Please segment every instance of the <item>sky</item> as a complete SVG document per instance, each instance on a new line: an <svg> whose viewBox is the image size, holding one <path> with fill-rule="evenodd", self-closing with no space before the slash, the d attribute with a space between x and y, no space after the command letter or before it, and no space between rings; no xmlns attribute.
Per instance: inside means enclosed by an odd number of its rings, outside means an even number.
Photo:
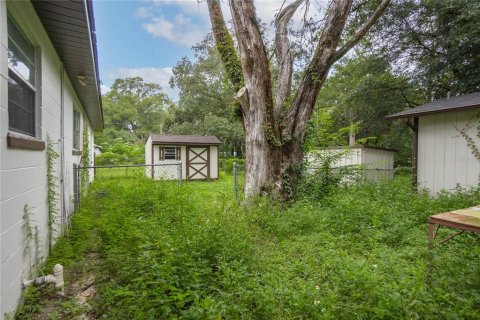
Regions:
<svg viewBox="0 0 480 320"><path fill-rule="evenodd" d="M172 69L181 58L186 56L191 58L193 54L191 47L202 40L204 36L210 32L210 24L206 2L194 0L139 0L135 1L119 0L93 0L99 61L100 77L102 84L102 93L107 92L115 79L136 76L141 76L145 82L152 82L160 84L165 93L175 100L178 100L178 90L170 88L169 81L172 74ZM255 0L257 14L261 20L268 23L272 21L275 15L283 4L284 0ZM223 10L226 20L230 20L230 14L227 2L223 1Z"/></svg>

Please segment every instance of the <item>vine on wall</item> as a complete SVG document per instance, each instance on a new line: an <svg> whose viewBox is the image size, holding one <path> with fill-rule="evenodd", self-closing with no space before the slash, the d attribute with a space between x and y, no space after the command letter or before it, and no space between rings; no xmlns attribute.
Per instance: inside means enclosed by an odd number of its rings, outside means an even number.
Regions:
<svg viewBox="0 0 480 320"><path fill-rule="evenodd" d="M456 129L459 133L465 140L467 144L467 146L471 151L472 155L479 161L480 161L480 147L476 144L474 139L466 133L466 131L471 125L470 121L466 127L461 129L457 128ZM477 121L477 126L476 128L477 132L476 136L480 141L480 113L477 113L472 119L472 121Z"/></svg>
<svg viewBox="0 0 480 320"><path fill-rule="evenodd" d="M40 255L40 242L39 231L38 226L32 226L31 220L32 210L26 203L24 207L23 220L23 228L25 232L25 242L24 255L28 255L29 259L29 267L28 272L30 277L35 273L34 266L38 266L41 258ZM33 240L33 248L31 243ZM32 250L34 251L32 254Z"/></svg>
<svg viewBox="0 0 480 320"><path fill-rule="evenodd" d="M47 146L46 150L47 158L47 184L48 190L47 195L48 217L48 240L49 250L51 249L53 242L53 234L55 222L58 216L59 210L57 202L58 201L57 186L56 182L57 178L54 173L55 173L55 161L59 156L57 152L55 151L54 146L49 136L47 134Z"/></svg>
<svg viewBox="0 0 480 320"><path fill-rule="evenodd" d="M83 122L82 143L82 149L81 166L85 168L91 165L90 152L90 143L88 131L88 127L86 121ZM86 192L90 177L90 170L88 169L82 169L81 172L81 185L82 195Z"/></svg>

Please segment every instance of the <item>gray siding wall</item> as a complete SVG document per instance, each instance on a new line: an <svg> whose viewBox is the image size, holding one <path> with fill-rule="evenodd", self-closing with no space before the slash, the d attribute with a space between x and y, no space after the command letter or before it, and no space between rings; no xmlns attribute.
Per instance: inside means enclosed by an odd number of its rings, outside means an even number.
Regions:
<svg viewBox="0 0 480 320"><path fill-rule="evenodd" d="M480 167L480 163L473 155L470 148L467 145L465 138L461 136L458 130L464 129L467 134L474 139L475 143L480 147L480 141L477 136L478 119L475 119L475 115L480 111L459 111L425 116L419 117L418 147L418 179L419 187L428 189L432 197L442 190L451 191L458 185L464 188L477 186L479 182Z"/></svg>

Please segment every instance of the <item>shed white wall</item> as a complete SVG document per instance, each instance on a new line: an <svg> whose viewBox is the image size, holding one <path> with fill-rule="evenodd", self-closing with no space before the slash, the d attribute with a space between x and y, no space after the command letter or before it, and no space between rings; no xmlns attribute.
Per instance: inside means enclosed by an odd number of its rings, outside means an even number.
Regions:
<svg viewBox="0 0 480 320"><path fill-rule="evenodd" d="M152 157L151 159L152 151L152 144L151 137L149 136L145 144L145 164L147 165L151 165L152 163ZM152 167L146 167L145 170L145 175L149 178L151 178Z"/></svg>
<svg viewBox="0 0 480 320"><path fill-rule="evenodd" d="M145 145L145 164L149 165L152 164L152 151L153 153L153 164L179 163L177 160L160 160L160 149L161 145L152 145L151 138L149 137ZM219 179L219 156L218 154L219 150L218 146L209 146L210 168L210 179ZM163 167L159 166L154 168L154 179L176 179L178 175L176 166L169 166ZM187 169L186 165L187 153L187 146L180 146L181 153L182 173L182 179L187 180ZM151 168L147 167L145 172L147 177L151 177Z"/></svg>
<svg viewBox="0 0 480 320"><path fill-rule="evenodd" d="M218 174L219 166L219 159L218 155L219 151L218 146L210 146L210 177L211 179L215 179L219 178Z"/></svg>
<svg viewBox="0 0 480 320"><path fill-rule="evenodd" d="M181 153L182 171L182 179L185 180L187 179L187 169L186 165L187 153L187 147L185 146L181 146Z"/></svg>
<svg viewBox="0 0 480 320"><path fill-rule="evenodd" d="M393 179L394 151L364 147L346 147L344 148L324 149L309 153L306 157L307 161L311 167L319 167L323 161L322 157L329 156L339 157L332 163L332 168L336 168L350 166L360 166L368 170L358 171L370 180L377 181L384 179Z"/></svg>
<svg viewBox="0 0 480 320"><path fill-rule="evenodd" d="M362 148L362 162L368 170L366 171L370 180L379 181L385 179L393 180L394 156L394 151L370 148Z"/></svg>
<svg viewBox="0 0 480 320"><path fill-rule="evenodd" d="M153 145L153 158L154 164L169 164L165 166L160 166L154 167L154 179L159 180L159 179L174 180L178 178L178 168L176 164L180 161L176 160L160 160L160 145ZM184 175L183 170L184 164L183 157L181 157L182 167L182 176ZM175 147L177 146L172 146Z"/></svg>
<svg viewBox="0 0 480 320"><path fill-rule="evenodd" d="M40 106L40 138L45 141L49 137L58 153L64 155L63 185L66 199L65 203L60 202L61 186L60 176L62 169L60 157L55 164L55 174L57 178L59 200L58 207L70 214L73 207L73 163L79 163L81 157L72 155L73 137L73 104L77 104L80 112L84 111L70 83L68 77L64 76L64 137L62 154L61 125L61 105L62 71L61 62L30 2L26 1L10 1L0 0L0 203L0 302L0 319L3 319L5 313L14 312L21 295L21 281L31 275L30 265L36 255L33 251L30 255L25 249L29 245L34 250L33 240L29 244L25 232L24 208L27 204L32 214L30 219L32 227L38 226L40 245L38 255L44 258L48 253L48 226L46 166L46 151L39 151L8 148L6 139L8 131L8 70L7 51L8 45L7 22L7 6L14 16L22 30L38 49L40 59L37 70L41 78L36 94L41 97ZM90 125L88 131L91 149L91 159L93 159L93 135ZM56 230L60 231L60 227L56 226Z"/></svg>
<svg viewBox="0 0 480 320"><path fill-rule="evenodd" d="M346 166L359 165L362 163L362 150L359 148L344 148L337 148L333 149L323 149L310 152L306 155L306 161L308 162L308 166L313 167L317 167L321 166L324 157L331 156L337 158L332 164L332 167L335 168Z"/></svg>
<svg viewBox="0 0 480 320"><path fill-rule="evenodd" d="M464 188L477 186L479 182L480 167L480 163L473 155L465 140L456 128L464 130L475 142L477 146L480 146L480 140L477 136L476 129L479 121L475 117L479 110L475 111L460 111L430 115L419 117L418 142L418 181L419 187L427 188L432 196L443 190L451 190L455 188L457 184Z"/></svg>
<svg viewBox="0 0 480 320"><path fill-rule="evenodd" d="M348 166L357 165L361 165L362 163L362 149L360 148L353 148L349 149L331 149L327 151L330 155L335 155L342 156L334 162L332 166L333 168Z"/></svg>

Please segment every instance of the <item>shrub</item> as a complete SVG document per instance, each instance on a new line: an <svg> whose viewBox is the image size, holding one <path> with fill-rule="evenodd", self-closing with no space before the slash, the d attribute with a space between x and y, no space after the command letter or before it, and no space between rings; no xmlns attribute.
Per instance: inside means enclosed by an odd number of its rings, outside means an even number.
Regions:
<svg viewBox="0 0 480 320"><path fill-rule="evenodd" d="M227 159L220 159L220 166L223 171L228 174L232 174L233 172L233 164L235 163L240 166L244 166L245 165L245 161L244 159L234 158L229 158Z"/></svg>
<svg viewBox="0 0 480 320"><path fill-rule="evenodd" d="M144 155L144 145L135 143L126 143L122 139L118 139L113 145L104 146L103 152L95 157L95 165L108 165L131 164L142 164L145 162Z"/></svg>
<svg viewBox="0 0 480 320"><path fill-rule="evenodd" d="M298 188L298 195L300 198L305 197L315 200L320 200L342 184L354 183L361 181L361 166L348 166L334 167L334 163L344 155L344 153L333 154L325 153L318 153L316 157L315 167L310 167L310 163L304 163Z"/></svg>

